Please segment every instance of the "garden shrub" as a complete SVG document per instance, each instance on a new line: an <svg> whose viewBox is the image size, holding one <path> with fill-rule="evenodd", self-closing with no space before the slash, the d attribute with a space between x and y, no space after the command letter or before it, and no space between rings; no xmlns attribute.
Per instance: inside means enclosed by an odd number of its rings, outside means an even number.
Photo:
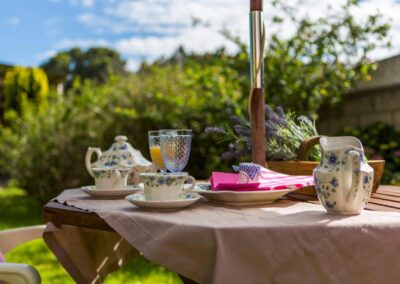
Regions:
<svg viewBox="0 0 400 284"><path fill-rule="evenodd" d="M107 111L102 111L104 107L104 95L101 88L96 89L95 94L89 86L82 86L80 95L70 96L63 98L53 94L43 112L38 112L36 106L32 104L25 105L22 116L12 110L5 113L7 125L2 127L0 134L0 150L2 171L7 173L17 180L19 186L23 188L30 194L38 198L41 202L45 202L62 189L88 184L90 180L84 167L84 155L87 147L93 145L101 146L102 138L106 124Z"/></svg>
<svg viewBox="0 0 400 284"><path fill-rule="evenodd" d="M4 102L3 110L8 110L12 109L20 112L25 104L32 102L41 108L46 102L49 89L49 85L46 73L41 68L29 68L18 66L10 68L6 73L3 84Z"/></svg>
<svg viewBox="0 0 400 284"><path fill-rule="evenodd" d="M61 97L53 92L44 111L38 113L36 105L29 104L24 107L22 116L13 110L6 112L6 123L0 130L0 168L17 180L19 186L44 203L64 189L77 187L93 183L84 166L84 156L89 145L108 149L116 135L121 134L127 135L132 145L148 157L147 131L152 129L171 128L191 128L194 133L191 156L187 170L197 178L208 178L211 170L217 167L223 167L218 156L225 147L202 132L207 125L227 121L232 113L238 115L242 98L239 85L234 79L236 72L216 67L202 68L194 66L181 70L176 67L161 67L150 69L143 73L113 80L104 85L95 85L89 81L82 83L76 80L74 88Z"/></svg>
<svg viewBox="0 0 400 284"><path fill-rule="evenodd" d="M360 139L364 146L367 158L372 159L383 159L386 161L385 168L382 180L382 184L400 184L400 130L398 130L392 126L381 122L376 122L364 128L344 128L338 135L346 135L355 136Z"/></svg>

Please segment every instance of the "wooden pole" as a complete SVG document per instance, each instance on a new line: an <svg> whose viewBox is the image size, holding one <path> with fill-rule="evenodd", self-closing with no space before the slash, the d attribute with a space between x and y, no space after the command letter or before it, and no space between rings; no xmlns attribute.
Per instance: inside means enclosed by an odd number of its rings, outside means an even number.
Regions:
<svg viewBox="0 0 400 284"><path fill-rule="evenodd" d="M250 0L250 63L251 69L250 73L252 90L251 90L249 106L250 106L250 116L252 128L252 162L266 167L265 138L265 111L264 104L265 106L263 71L263 48L264 36L262 16L262 0Z"/></svg>

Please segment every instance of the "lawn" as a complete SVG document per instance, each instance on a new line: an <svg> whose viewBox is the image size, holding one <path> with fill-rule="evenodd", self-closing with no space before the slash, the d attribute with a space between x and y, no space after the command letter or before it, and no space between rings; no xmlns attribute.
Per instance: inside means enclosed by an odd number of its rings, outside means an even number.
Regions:
<svg viewBox="0 0 400 284"><path fill-rule="evenodd" d="M0 230L10 228L32 225L42 224L41 213L41 207L35 200L25 194L23 190L13 187L0 188L0 204L1 212L0 219ZM35 240L14 249L6 255L7 261L12 262L27 263L35 266L41 275L43 284L49 283L53 284L62 283L75 283L69 276L42 240ZM120 270L112 274L106 279L105 283L109 284L114 283L139 283L143 284L162 283L182 283L176 274L159 265L150 262L143 257L138 257L131 260Z"/></svg>

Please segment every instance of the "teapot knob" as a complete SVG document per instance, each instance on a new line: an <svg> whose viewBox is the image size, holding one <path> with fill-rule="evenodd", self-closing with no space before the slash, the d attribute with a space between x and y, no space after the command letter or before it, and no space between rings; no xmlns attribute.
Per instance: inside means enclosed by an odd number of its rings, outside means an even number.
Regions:
<svg viewBox="0 0 400 284"><path fill-rule="evenodd" d="M123 135L120 135L115 137L115 141L118 143L123 143L127 141L128 139L127 137Z"/></svg>

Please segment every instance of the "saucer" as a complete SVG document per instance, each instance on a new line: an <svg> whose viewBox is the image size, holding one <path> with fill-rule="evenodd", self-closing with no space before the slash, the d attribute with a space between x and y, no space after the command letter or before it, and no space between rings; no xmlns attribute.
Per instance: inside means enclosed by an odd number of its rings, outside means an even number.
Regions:
<svg viewBox="0 0 400 284"><path fill-rule="evenodd" d="M96 186L85 186L81 187L82 191L89 195L94 197L109 198L123 198L128 195L135 193L143 188L139 186L131 185L127 185L126 187L115 189L96 189Z"/></svg>
<svg viewBox="0 0 400 284"><path fill-rule="evenodd" d="M184 198L177 200L170 200L166 201L158 200L146 200L144 194L140 193L136 193L128 196L125 199L137 206L142 208L154 210L175 210L187 207L191 205L200 199L200 198L197 194L189 193L184 196Z"/></svg>

